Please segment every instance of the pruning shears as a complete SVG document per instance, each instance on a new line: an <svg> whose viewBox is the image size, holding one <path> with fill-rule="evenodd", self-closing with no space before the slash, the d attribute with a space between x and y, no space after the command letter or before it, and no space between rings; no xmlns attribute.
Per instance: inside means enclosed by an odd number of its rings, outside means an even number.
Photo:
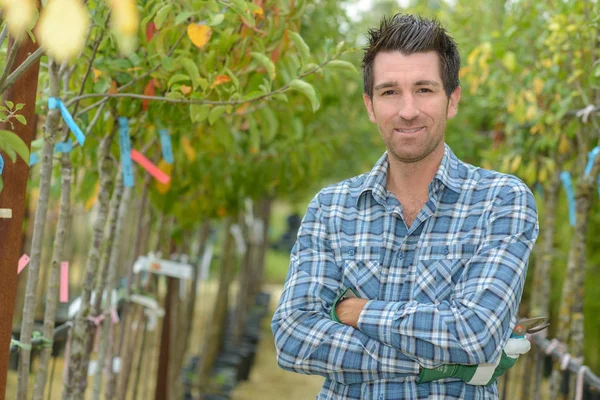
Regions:
<svg viewBox="0 0 600 400"><path fill-rule="evenodd" d="M536 317L532 318L528 318L520 319L515 326L511 335L512 338L524 338L526 333L536 333L541 331L545 329L550 325L547 321L547 317Z"/></svg>

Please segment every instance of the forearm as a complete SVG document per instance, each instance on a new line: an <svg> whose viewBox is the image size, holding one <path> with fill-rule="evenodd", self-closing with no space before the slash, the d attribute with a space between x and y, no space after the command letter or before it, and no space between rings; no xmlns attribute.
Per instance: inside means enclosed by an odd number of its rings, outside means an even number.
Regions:
<svg viewBox="0 0 600 400"><path fill-rule="evenodd" d="M344 384L358 383L388 378L417 377L420 365L395 349L369 337L356 329L331 321L327 316L313 312L304 312L299 310L287 315L275 314L272 324L278 356L279 365L285 369L306 374L318 374Z"/></svg>

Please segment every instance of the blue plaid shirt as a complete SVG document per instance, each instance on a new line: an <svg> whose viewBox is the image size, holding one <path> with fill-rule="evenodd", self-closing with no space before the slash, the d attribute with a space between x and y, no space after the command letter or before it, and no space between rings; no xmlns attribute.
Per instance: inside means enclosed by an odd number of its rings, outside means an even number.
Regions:
<svg viewBox="0 0 600 400"><path fill-rule="evenodd" d="M524 183L515 177L474 167L458 160L447 145L438 171L429 186L429 199L409 229L402 220L402 206L386 187L388 160L386 152L370 172L323 189L312 201L304 218L293 249L286 284L272 322L280 367L303 374L319 374L326 378L318 399L403 399L493 399L498 397L497 385L473 386L456 379L447 379L416 385L420 366L431 368L450 363L469 364L491 363L498 358L514 327L527 269L528 258L538 234L537 212L533 195ZM332 321L328 315L335 299L346 287L352 287L364 298L369 299L360 315L357 329Z"/></svg>

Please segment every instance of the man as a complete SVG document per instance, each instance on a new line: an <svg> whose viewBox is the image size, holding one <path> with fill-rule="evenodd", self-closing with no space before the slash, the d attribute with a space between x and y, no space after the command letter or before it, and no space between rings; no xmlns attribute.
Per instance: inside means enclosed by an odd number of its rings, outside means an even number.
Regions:
<svg viewBox="0 0 600 400"><path fill-rule="evenodd" d="M458 77L460 61L455 43L438 22L407 15L397 15L382 22L378 30L369 31L369 44L363 57L364 101L371 121L376 124L387 149L372 171L323 189L310 203L293 250L286 284L272 323L280 367L296 372L322 375L327 379L317 399L493 399L499 397L495 380L525 349L508 351L509 338L514 327L526 273L528 258L538 234L537 214L534 199L527 187L517 178L462 163L444 143L446 120L456 115L461 92Z"/></svg>

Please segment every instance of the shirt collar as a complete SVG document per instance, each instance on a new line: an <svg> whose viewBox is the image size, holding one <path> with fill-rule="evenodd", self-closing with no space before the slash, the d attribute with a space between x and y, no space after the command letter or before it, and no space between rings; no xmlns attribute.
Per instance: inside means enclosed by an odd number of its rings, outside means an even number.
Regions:
<svg viewBox="0 0 600 400"><path fill-rule="evenodd" d="M387 173L389 165L387 150L379 159L371 171L367 173L366 178L360 188L357 198L357 205L359 200L365 192L370 191L376 201L385 206L386 193L387 195L386 183ZM434 179L448 188L458 193L462 188L462 179L459 172L459 169L462 162L458 159L447 144L445 144L444 155Z"/></svg>

